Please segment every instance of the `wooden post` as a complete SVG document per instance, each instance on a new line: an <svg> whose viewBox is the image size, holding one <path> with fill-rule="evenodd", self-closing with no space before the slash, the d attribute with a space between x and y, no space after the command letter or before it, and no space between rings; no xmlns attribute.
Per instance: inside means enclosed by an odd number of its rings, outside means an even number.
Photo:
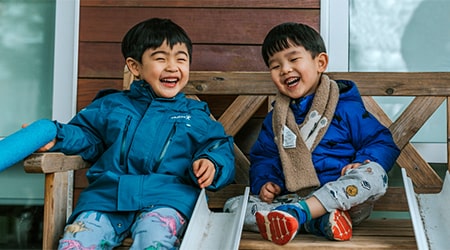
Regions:
<svg viewBox="0 0 450 250"><path fill-rule="evenodd" d="M67 216L68 178L69 172L59 172L55 173L45 174L45 188L44 211L43 245L43 249L57 249L59 239L63 232Z"/></svg>

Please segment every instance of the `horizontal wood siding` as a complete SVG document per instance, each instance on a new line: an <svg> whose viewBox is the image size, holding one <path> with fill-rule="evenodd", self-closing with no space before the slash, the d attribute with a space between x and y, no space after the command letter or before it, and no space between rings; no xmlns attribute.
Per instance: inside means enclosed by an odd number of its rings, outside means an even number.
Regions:
<svg viewBox="0 0 450 250"><path fill-rule="evenodd" d="M279 0L188 0L190 1L182 0L111 0L81 0L81 7L91 6L98 7L104 6L107 7L124 7L128 6L133 7L168 7L166 8L175 7L191 7L214 8L287 8L291 8L301 6L301 8L319 9L319 0L298 0L293 3L295 1Z"/></svg>
<svg viewBox="0 0 450 250"><path fill-rule="evenodd" d="M124 59L121 54L120 45L122 38L129 28L141 21L152 17L169 18L184 28L193 41L193 53L192 70L235 71L266 71L266 67L263 62L260 53L260 46L267 32L274 26L280 23L289 21L306 23L319 30L320 12L320 0L286 1L235 0L173 1L119 0L81 0L80 18L79 67L78 98L77 109L79 110L89 104L97 91L103 88L120 88L120 81L123 73Z"/></svg>

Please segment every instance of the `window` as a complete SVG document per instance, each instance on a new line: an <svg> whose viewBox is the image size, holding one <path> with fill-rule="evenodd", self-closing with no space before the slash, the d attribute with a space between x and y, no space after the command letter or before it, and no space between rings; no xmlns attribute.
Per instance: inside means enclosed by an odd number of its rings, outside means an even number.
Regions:
<svg viewBox="0 0 450 250"><path fill-rule="evenodd" d="M329 71L383 71L398 72L421 71L450 71L450 65L450 15L450 1L444 0L405 0L401 1L389 0L321 0L321 32L327 44L330 57ZM446 141L446 117L444 105L440 108L416 135L411 141L427 161L438 163L447 162ZM392 119L396 119L396 115L412 100L407 97L378 97L378 102Z"/></svg>
<svg viewBox="0 0 450 250"><path fill-rule="evenodd" d="M40 0L36 1L22 0L0 0L0 49L0 80L1 84L0 99L0 139L18 130L23 123L28 123L41 118L56 119L64 122L71 118L75 111L76 80L77 76L78 17L79 1ZM25 174L21 162L0 173L0 232L2 236L0 240L0 248L34 248L39 249L41 245L39 224L42 220L42 208L44 193L44 176L39 174Z"/></svg>

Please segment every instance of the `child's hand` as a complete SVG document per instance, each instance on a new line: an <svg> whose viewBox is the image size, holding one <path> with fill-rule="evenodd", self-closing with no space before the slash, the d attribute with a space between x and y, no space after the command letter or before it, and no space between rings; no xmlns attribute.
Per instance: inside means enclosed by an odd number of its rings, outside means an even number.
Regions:
<svg viewBox="0 0 450 250"><path fill-rule="evenodd" d="M346 171L350 169L354 169L360 167L362 165L370 162L370 160L365 160L364 163L352 163L345 166L341 171L341 176L345 175Z"/></svg>
<svg viewBox="0 0 450 250"><path fill-rule="evenodd" d="M281 190L281 188L276 184L272 182L268 182L262 186L260 191L259 196L261 200L268 203L272 203L273 200L276 196L280 194Z"/></svg>
<svg viewBox="0 0 450 250"><path fill-rule="evenodd" d="M207 159L198 159L200 160L196 160L193 164L193 172L196 177L197 177L198 183L200 188L204 188L212 184L215 174L216 170L215 169L214 163Z"/></svg>
<svg viewBox="0 0 450 250"><path fill-rule="evenodd" d="M54 139L42 147L37 150L36 152L45 152L49 150L54 146L56 142L56 138L54 138ZM22 124L22 126L20 127L24 128L28 126L28 124Z"/></svg>

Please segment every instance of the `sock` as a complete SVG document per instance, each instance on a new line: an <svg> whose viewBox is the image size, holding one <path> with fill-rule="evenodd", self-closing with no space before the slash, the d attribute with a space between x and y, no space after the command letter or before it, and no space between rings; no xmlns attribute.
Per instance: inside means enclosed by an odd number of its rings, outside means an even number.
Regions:
<svg viewBox="0 0 450 250"><path fill-rule="evenodd" d="M304 222L308 222L312 219L311 214L309 207L306 202L305 200L302 200L298 202L304 212L305 212L306 216L306 221Z"/></svg>
<svg viewBox="0 0 450 250"><path fill-rule="evenodd" d="M293 204L287 204L276 207L275 210L280 210L288 213L295 217L300 225L305 223L306 222L311 220L311 214L308 206L305 201L302 200L297 203Z"/></svg>

